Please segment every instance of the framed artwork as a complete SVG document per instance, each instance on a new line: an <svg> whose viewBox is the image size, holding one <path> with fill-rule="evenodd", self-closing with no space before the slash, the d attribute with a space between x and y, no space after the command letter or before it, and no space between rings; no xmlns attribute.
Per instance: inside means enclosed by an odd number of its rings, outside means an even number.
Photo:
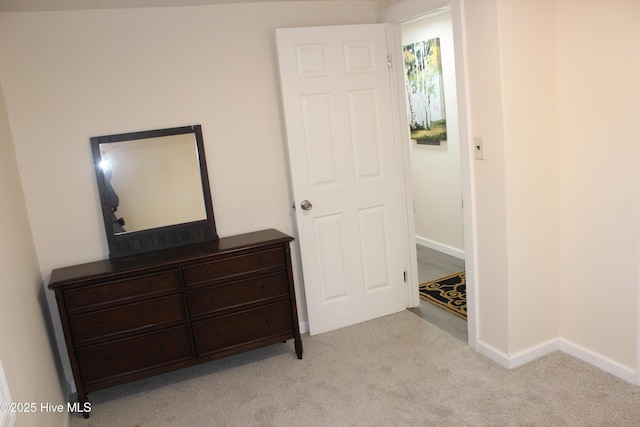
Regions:
<svg viewBox="0 0 640 427"><path fill-rule="evenodd" d="M408 99L408 107L411 136L419 144L439 145L443 141L447 139L446 120L442 66L439 37L428 40L412 43L403 47L403 51L405 70L405 82Z"/></svg>

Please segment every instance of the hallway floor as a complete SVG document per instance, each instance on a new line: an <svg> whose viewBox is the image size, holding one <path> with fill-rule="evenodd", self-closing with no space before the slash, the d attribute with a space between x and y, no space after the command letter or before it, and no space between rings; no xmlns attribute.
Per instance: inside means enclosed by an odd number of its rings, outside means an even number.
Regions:
<svg viewBox="0 0 640 427"><path fill-rule="evenodd" d="M423 283L465 270L464 260L457 258L423 246L417 245L418 270L419 282ZM409 310L433 325L443 330L464 343L468 342L467 323L465 320L421 299L420 305Z"/></svg>

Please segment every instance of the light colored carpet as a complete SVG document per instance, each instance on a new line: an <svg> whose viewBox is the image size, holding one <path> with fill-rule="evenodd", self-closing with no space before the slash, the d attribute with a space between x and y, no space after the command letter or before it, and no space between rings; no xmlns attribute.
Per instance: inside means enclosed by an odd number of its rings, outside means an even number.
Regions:
<svg viewBox="0 0 640 427"><path fill-rule="evenodd" d="M187 369L90 394L94 411L87 421L79 415L72 415L71 426L139 426L508 426L638 426L640 422L640 389L565 354L555 353L514 370L506 370L478 354L462 343L408 311L316 336L303 335L304 359L296 360L291 342L250 352Z"/></svg>

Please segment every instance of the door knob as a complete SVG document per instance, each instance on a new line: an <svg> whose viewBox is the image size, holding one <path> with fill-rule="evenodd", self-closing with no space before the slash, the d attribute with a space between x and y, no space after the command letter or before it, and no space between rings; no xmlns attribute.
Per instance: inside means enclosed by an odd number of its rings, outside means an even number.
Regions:
<svg viewBox="0 0 640 427"><path fill-rule="evenodd" d="M312 204L307 200L303 200L301 203L301 208L306 211L311 210L312 208Z"/></svg>

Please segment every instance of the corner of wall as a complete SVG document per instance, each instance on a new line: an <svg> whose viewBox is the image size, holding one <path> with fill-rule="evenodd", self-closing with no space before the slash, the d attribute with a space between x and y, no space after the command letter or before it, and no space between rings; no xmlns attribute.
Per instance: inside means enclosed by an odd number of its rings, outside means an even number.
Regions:
<svg viewBox="0 0 640 427"><path fill-rule="evenodd" d="M2 364L0 360L0 405L3 405L3 409L0 412L0 426L5 427L12 427L14 424L15 426L16 416L14 412L4 410L4 404L12 403L11 395L10 394L8 385Z"/></svg>
<svg viewBox="0 0 640 427"><path fill-rule="evenodd" d="M513 369L524 365L537 359L552 353L560 349L559 339L555 338L539 344L528 349L512 354L506 354L498 349L483 341L479 341L478 346L478 352L491 360L508 369Z"/></svg>
<svg viewBox="0 0 640 427"><path fill-rule="evenodd" d="M621 364L603 355L581 346L566 339L558 337L539 344L510 355L505 353L485 342L479 340L478 347L478 352L506 369L515 369L535 360L558 351L562 352L585 362L629 383L640 386L640 376L637 371Z"/></svg>

